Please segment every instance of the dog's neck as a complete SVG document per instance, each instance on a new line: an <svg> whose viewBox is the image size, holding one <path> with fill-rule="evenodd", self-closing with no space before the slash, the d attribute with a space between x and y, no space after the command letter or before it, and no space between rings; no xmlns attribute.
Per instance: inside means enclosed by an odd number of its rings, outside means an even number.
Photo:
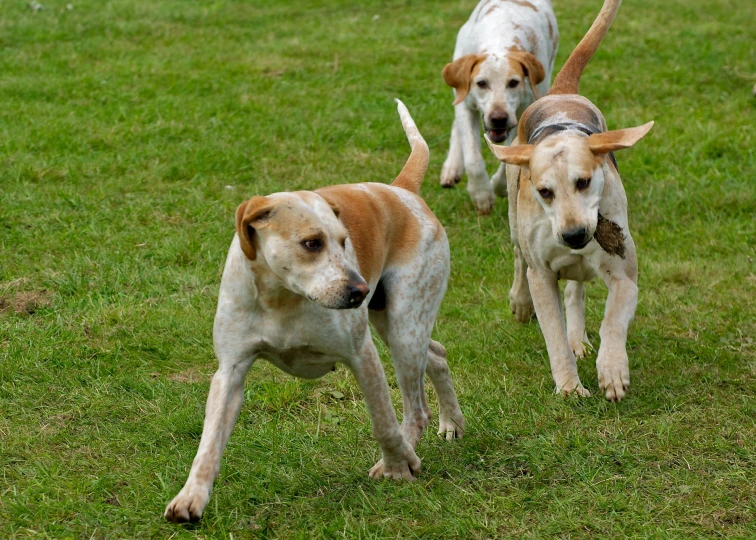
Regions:
<svg viewBox="0 0 756 540"><path fill-rule="evenodd" d="M278 311L285 307L289 308L309 300L287 288L281 278L272 271L259 253L254 261L250 261L244 256L244 278L242 282L246 283L253 305L262 311Z"/></svg>

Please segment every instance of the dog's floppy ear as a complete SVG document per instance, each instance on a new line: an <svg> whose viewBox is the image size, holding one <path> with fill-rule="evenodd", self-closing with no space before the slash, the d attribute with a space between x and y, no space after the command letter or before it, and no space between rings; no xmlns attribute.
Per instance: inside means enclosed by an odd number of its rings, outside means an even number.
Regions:
<svg viewBox="0 0 756 540"><path fill-rule="evenodd" d="M541 97L535 86L545 79L545 71L541 62L532 54L523 50L514 50L510 52L510 56L521 65L525 75L528 79L532 92L537 100Z"/></svg>
<svg viewBox="0 0 756 540"><path fill-rule="evenodd" d="M475 68L486 58L487 54L471 54L460 57L453 62L446 65L442 72L445 83L455 89L455 100L452 105L457 105L465 99L469 92Z"/></svg>
<svg viewBox="0 0 756 540"><path fill-rule="evenodd" d="M341 212L341 208L336 204L333 202L326 199L326 200L337 218L339 218Z"/></svg>
<svg viewBox="0 0 756 540"><path fill-rule="evenodd" d="M588 139L588 143L591 150L594 154L603 154L631 147L650 131L655 122L651 121L641 126L604 132L590 135Z"/></svg>
<svg viewBox="0 0 756 540"><path fill-rule="evenodd" d="M497 145L492 142L487 135L484 135L489 147L496 157L501 161L508 164L520 166L528 166L529 164L534 145L526 144L511 146Z"/></svg>
<svg viewBox="0 0 756 540"><path fill-rule="evenodd" d="M274 206L265 196L255 196L239 205L236 212L236 229L239 237L242 250L249 260L255 260L256 256L256 251L253 238L255 233L255 227L259 227L264 225L274 207Z"/></svg>

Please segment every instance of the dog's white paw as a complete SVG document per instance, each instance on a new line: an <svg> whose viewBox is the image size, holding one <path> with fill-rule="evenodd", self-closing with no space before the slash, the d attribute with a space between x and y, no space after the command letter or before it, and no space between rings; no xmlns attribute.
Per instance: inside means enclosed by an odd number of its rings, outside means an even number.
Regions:
<svg viewBox="0 0 756 540"><path fill-rule="evenodd" d="M415 476L420 472L421 466L421 462L410 445L404 440L401 447L400 455L396 456L388 456L384 454L384 458L378 461L369 471L369 476L374 480L379 480L385 478L409 480L412 481L416 479Z"/></svg>
<svg viewBox="0 0 756 540"><path fill-rule="evenodd" d="M574 339L572 338L569 340L571 348L575 356L578 360L585 358L588 353L593 350L593 346L585 335L582 339Z"/></svg>
<svg viewBox="0 0 756 540"><path fill-rule="evenodd" d="M185 486L179 493L167 506L164 513L164 518L170 522L179 523L198 521L201 517L209 499L209 492L205 489L189 489Z"/></svg>
<svg viewBox="0 0 756 540"><path fill-rule="evenodd" d="M571 395L575 395L579 397L590 397L591 395L590 391L583 387L583 385L579 381L575 382L569 383L556 387L556 392L565 396Z"/></svg>
<svg viewBox="0 0 756 540"><path fill-rule="evenodd" d="M440 184L442 187L449 188L453 187L461 181L463 172L463 166L447 162L443 163L440 179Z"/></svg>
<svg viewBox="0 0 756 540"><path fill-rule="evenodd" d="M495 196L492 189L480 189L482 190L470 191L470 197L479 215L488 215L492 211L495 201Z"/></svg>
<svg viewBox="0 0 756 540"><path fill-rule="evenodd" d="M525 323L529 322L535 316L535 310L531 295L517 294L516 292L510 291L509 296L511 310L518 322Z"/></svg>
<svg viewBox="0 0 756 540"><path fill-rule="evenodd" d="M439 413L439 425L438 436L443 437L447 440L451 440L463 437L465 429L464 428L464 418L460 410L448 416L443 413Z"/></svg>
<svg viewBox="0 0 756 540"><path fill-rule="evenodd" d="M625 395L630 382L629 368L626 353L624 357L614 361L606 360L604 355L600 352L597 361L597 367L599 386L604 393L607 400L612 401L620 401Z"/></svg>

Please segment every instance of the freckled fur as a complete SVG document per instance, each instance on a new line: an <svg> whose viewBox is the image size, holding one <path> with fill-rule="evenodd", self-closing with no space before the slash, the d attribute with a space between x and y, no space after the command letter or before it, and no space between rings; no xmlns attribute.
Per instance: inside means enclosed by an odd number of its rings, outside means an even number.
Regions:
<svg viewBox="0 0 756 540"><path fill-rule="evenodd" d="M507 116L506 127L497 127L496 131L507 132L498 134L510 141L514 138L518 117L528 105L548 90L558 43L557 23L549 0L481 0L458 34L452 62L445 67L442 73L445 82L455 90L455 116L451 131L449 152L442 169L440 181L442 186L451 187L459 182L464 172L468 178L467 188L474 206L480 214L490 213L495 200L494 192L505 196L504 166L500 167L492 179L488 177L480 149L480 116L483 118L484 129L493 129L492 117L501 119L504 112ZM482 90L473 81L484 79L490 86ZM518 86L509 89L507 85L513 78L519 81Z"/></svg>
<svg viewBox="0 0 756 540"><path fill-rule="evenodd" d="M449 439L463 436L464 420L454 390L443 346L429 339L449 276L449 245L444 229L417 193L428 162L428 148L403 104L399 103L400 116L413 152L392 186L370 183L326 187L313 192L280 193L249 200L237 212L237 232L231 244L221 282L213 336L219 367L211 383L200 444L185 486L164 510L166 519L177 522L198 520L206 507L223 452L242 403L245 375L255 361L263 358L291 375L311 379L326 375L337 362L348 366L362 389L375 436L381 448L383 458L370 469L369 477L413 480L422 465L414 450L431 417L425 396L424 376L427 372L439 398L439 434ZM368 320L390 350L403 400L403 421L400 427L393 407L386 378L370 332ZM349 278L353 280L357 269L371 290L361 306L351 309L330 309ZM325 245L318 253L307 253L299 241L311 234L321 234ZM380 280L385 296L385 310L369 311L368 306ZM345 247L339 243L348 234Z"/></svg>

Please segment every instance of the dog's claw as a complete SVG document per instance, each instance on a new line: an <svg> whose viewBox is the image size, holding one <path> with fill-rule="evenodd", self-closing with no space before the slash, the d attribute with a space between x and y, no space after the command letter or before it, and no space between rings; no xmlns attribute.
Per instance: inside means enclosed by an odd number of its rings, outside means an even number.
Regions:
<svg viewBox="0 0 756 540"><path fill-rule="evenodd" d="M205 495L194 492L188 492L183 489L167 506L164 513L164 517L168 522L178 523L195 522L200 520L209 498L209 494Z"/></svg>
<svg viewBox="0 0 756 540"><path fill-rule="evenodd" d="M603 359L604 358L600 351L597 367L599 384L600 389L604 391L606 399L613 402L623 400L630 382L629 377L629 369L626 358L618 362L608 362Z"/></svg>

